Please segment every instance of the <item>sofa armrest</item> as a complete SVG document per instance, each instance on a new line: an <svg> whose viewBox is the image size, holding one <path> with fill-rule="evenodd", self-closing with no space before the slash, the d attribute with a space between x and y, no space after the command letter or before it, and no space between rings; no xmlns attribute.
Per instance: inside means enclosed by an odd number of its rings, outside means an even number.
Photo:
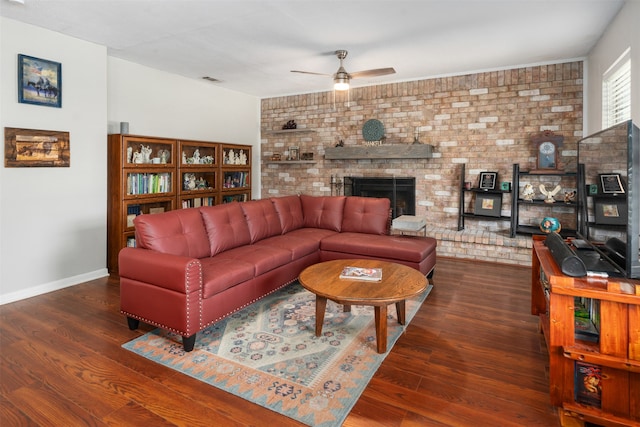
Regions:
<svg viewBox="0 0 640 427"><path fill-rule="evenodd" d="M190 293L202 288L202 270L200 260L196 258L167 254L141 248L124 247L119 254L119 276L182 293Z"/></svg>

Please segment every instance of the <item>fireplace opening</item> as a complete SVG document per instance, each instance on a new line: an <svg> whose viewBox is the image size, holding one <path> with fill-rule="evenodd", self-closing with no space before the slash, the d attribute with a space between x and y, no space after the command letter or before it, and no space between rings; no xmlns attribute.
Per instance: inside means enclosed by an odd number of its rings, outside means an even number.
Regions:
<svg viewBox="0 0 640 427"><path fill-rule="evenodd" d="M403 177L399 178L395 177L344 177L344 192L345 196L354 196L387 198L391 201L392 215L392 219L402 215L415 215L415 177Z"/></svg>

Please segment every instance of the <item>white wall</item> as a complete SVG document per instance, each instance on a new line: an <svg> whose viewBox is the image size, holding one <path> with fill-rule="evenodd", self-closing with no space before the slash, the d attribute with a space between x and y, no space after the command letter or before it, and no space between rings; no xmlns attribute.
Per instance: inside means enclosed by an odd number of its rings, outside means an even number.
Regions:
<svg viewBox="0 0 640 427"><path fill-rule="evenodd" d="M586 64L585 101L585 136L598 131L602 129L602 77L609 67L624 53L627 48L631 47L631 115L635 124L640 124L640 24L640 1L628 0L614 19L596 45L589 54Z"/></svg>
<svg viewBox="0 0 640 427"><path fill-rule="evenodd" d="M71 168L0 168L0 304L22 299L106 275L106 223L107 179L106 144L108 133L118 132L120 121L130 121L130 133L146 135L217 141L252 145L255 170L252 183L254 197L260 194L260 165L259 99L218 87L212 84L169 74L107 56L107 48L0 17L0 126L9 127L70 131ZM62 63L62 109L17 103L17 57L20 53Z"/></svg>
<svg viewBox="0 0 640 427"><path fill-rule="evenodd" d="M0 18L2 79L0 83L1 126L19 128L70 131L70 167L5 168L0 168L0 196L2 200L0 224L0 302L6 302L31 296L105 275L106 239L106 185L105 144L107 103L106 80L106 48L12 20ZM17 103L17 58L19 53L62 63L62 108L56 108Z"/></svg>
<svg viewBox="0 0 640 427"><path fill-rule="evenodd" d="M108 57L108 113L110 133L119 133L119 121L129 122L129 134L246 144L254 146L254 164L259 165L260 103L258 98L225 89L223 83L216 84L202 80L188 79L115 58Z"/></svg>
<svg viewBox="0 0 640 427"><path fill-rule="evenodd" d="M129 122L129 134L243 144L252 146L252 198L260 198L260 100L256 97L225 89L216 84L201 80L189 79L115 58L108 57L108 107L109 133L119 133L120 122Z"/></svg>

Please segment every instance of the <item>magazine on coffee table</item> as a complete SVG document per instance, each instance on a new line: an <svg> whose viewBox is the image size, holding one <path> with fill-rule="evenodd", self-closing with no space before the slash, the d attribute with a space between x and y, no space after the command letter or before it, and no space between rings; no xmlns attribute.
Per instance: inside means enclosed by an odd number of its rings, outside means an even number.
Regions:
<svg viewBox="0 0 640 427"><path fill-rule="evenodd" d="M370 281L382 281L382 268L365 268L361 267L347 266L342 271L339 277L342 279L348 279Z"/></svg>

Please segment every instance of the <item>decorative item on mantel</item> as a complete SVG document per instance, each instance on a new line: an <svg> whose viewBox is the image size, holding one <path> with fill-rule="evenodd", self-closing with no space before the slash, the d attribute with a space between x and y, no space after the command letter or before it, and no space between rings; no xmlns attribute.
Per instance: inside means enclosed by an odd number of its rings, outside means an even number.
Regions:
<svg viewBox="0 0 640 427"><path fill-rule="evenodd" d="M415 131L413 144L416 145L421 144L421 142L419 140L419 127L416 127Z"/></svg>
<svg viewBox="0 0 640 427"><path fill-rule="evenodd" d="M362 130L362 134L365 142L365 146L371 146L382 145L385 139L384 132L384 125L378 120L374 119L370 119L364 123Z"/></svg>
<svg viewBox="0 0 640 427"><path fill-rule="evenodd" d="M297 129L297 125L295 122L295 120L288 120L282 127L283 130Z"/></svg>

